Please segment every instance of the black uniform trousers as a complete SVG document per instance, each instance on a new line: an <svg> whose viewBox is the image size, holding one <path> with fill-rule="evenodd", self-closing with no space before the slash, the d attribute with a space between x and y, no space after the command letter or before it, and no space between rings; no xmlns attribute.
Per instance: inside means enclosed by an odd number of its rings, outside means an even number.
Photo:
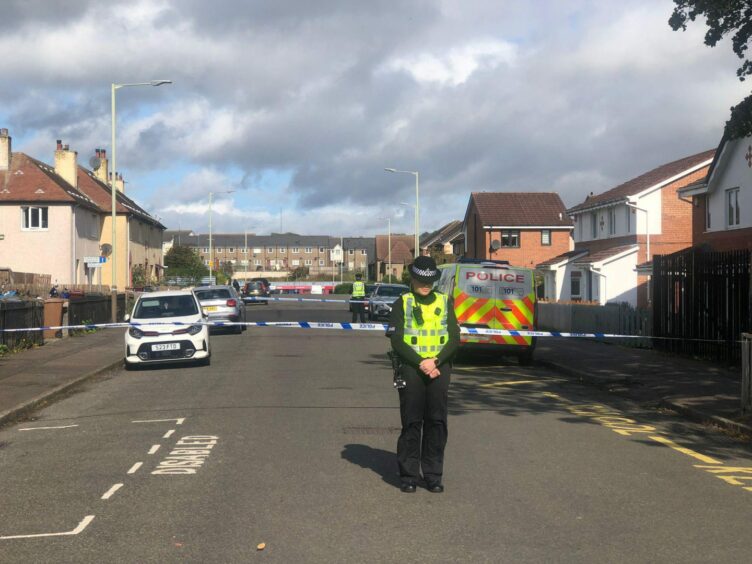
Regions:
<svg viewBox="0 0 752 564"><path fill-rule="evenodd" d="M450 364L446 363L440 367L441 376L431 379L416 368L406 365L402 365L401 372L407 386L399 391L402 429L397 446L397 456L401 481L413 483L419 479L421 470L426 482L442 482L444 452L448 435L447 425L448 413L448 394L451 372Z"/></svg>
<svg viewBox="0 0 752 564"><path fill-rule="evenodd" d="M352 309L352 322L355 323L359 317L359 323L365 323L365 303L364 305L365 297L352 297L351 305Z"/></svg>

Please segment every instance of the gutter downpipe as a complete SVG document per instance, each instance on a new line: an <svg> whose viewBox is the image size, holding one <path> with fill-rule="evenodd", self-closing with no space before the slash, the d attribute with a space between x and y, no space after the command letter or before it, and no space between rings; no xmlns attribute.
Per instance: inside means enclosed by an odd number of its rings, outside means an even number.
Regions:
<svg viewBox="0 0 752 564"><path fill-rule="evenodd" d="M79 207L78 204L74 204L71 208L72 214L71 239L72 258L71 267L71 285L75 285L77 282L76 255L77 251L76 244L76 208Z"/></svg>

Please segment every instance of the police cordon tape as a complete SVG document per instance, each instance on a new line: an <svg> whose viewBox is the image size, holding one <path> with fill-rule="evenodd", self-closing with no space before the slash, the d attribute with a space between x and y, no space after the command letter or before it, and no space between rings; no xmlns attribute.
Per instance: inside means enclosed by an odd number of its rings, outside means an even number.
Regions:
<svg viewBox="0 0 752 564"><path fill-rule="evenodd" d="M183 327L202 325L213 327L235 327L239 326L256 327L315 329L355 331L375 331L386 332L388 324L378 323L301 322L294 321L256 322L236 322L202 321L193 323L177 322L148 322L144 323L132 322L89 324L48 326L29 328L0 328L0 333L9 333L43 331L74 330L92 330L96 329L156 327L160 326ZM674 337L656 337L637 335L626 335L602 333L586 333L522 330L510 330L483 328L474 328L460 327L461 334L472 335L538 337L609 339L655 339L712 342L726 343L726 340L717 340Z"/></svg>
<svg viewBox="0 0 752 564"><path fill-rule="evenodd" d="M340 299L318 298L296 298L286 297L282 298L278 297L251 297L247 296L242 298L244 302L269 302L267 301L283 302L287 301L292 302L304 302L327 303L336 303L340 304L357 303L368 303L368 299Z"/></svg>

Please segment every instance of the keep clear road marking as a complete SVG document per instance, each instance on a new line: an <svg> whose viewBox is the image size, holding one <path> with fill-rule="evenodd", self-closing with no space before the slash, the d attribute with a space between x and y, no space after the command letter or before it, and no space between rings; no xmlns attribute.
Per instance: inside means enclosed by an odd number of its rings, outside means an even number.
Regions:
<svg viewBox="0 0 752 564"><path fill-rule="evenodd" d="M175 421L177 425L182 425L186 418L173 418L169 419L164 419L146 420L142 420L132 421L132 423L149 423L160 422Z"/></svg>
<svg viewBox="0 0 752 564"><path fill-rule="evenodd" d="M103 500L107 500L111 498L124 484L122 483L117 483L112 486L101 498Z"/></svg>
<svg viewBox="0 0 752 564"><path fill-rule="evenodd" d="M53 533L47 533L20 535L0 536L0 540L2 540L48 537L59 536L71 536L81 534L94 519L95 515L88 515L82 520L74 530L65 532Z"/></svg>
<svg viewBox="0 0 752 564"><path fill-rule="evenodd" d="M164 438L170 438L173 433L174 435L175 430L168 430L163 437Z"/></svg>
<svg viewBox="0 0 752 564"><path fill-rule="evenodd" d="M76 423L75 425L59 426L44 427L24 428L19 429L19 431L23 431L44 430L63 429L77 427L79 426Z"/></svg>
<svg viewBox="0 0 752 564"><path fill-rule="evenodd" d="M134 474L137 470L138 472L139 468L143 465L143 462L137 462L128 470L127 474Z"/></svg>
<svg viewBox="0 0 752 564"><path fill-rule="evenodd" d="M152 455L158 451L161 445L157 444L155 445L153 445L148 452L149 455Z"/></svg>

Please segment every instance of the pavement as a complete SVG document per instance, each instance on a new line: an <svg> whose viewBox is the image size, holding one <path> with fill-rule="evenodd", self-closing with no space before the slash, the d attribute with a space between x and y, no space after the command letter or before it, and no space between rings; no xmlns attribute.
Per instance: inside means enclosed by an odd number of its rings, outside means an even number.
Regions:
<svg viewBox="0 0 752 564"><path fill-rule="evenodd" d="M535 364L551 368L585 383L648 406L668 408L693 421L713 424L736 433L752 435L752 421L740 413L740 372L707 362L668 354L648 349L632 348L584 339L539 338L535 354ZM118 366L122 361L121 330L101 330L94 333L52 341L43 346L20 352L0 359L0 425L17 418L86 380Z"/></svg>

